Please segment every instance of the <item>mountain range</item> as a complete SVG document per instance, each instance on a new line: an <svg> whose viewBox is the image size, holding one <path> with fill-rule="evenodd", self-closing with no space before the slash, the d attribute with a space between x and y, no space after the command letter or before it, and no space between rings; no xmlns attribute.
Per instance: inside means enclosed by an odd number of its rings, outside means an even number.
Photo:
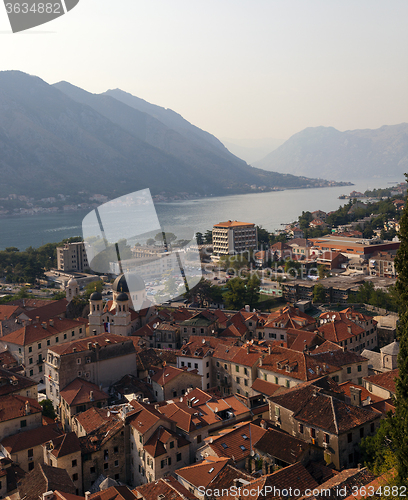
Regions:
<svg viewBox="0 0 408 500"><path fill-rule="evenodd" d="M82 192L99 193L111 198L149 187L153 195L176 196L206 196L250 192L280 188L309 187L326 184L321 181L272 172L252 167L229 152L217 138L193 125L175 112L152 104L118 89L95 95L64 81L51 86L39 78L17 71L0 71L0 172L1 178L0 197L12 193L41 197Z"/></svg>
<svg viewBox="0 0 408 500"><path fill-rule="evenodd" d="M349 130L342 132L332 127L313 127L307 128L292 136L284 143L261 160L253 163L256 167L294 175L320 177L334 179L339 181L378 177L399 180L408 169L408 122L396 125L384 126L378 129Z"/></svg>

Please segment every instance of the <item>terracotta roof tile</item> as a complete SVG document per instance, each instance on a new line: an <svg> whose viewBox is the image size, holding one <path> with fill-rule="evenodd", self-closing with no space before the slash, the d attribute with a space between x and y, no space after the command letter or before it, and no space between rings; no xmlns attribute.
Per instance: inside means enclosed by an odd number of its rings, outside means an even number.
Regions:
<svg viewBox="0 0 408 500"><path fill-rule="evenodd" d="M396 391L396 380L395 380L398 376L399 370L395 369L387 372L375 375L364 377L364 380L368 382L376 385L389 391L394 395Z"/></svg>
<svg viewBox="0 0 408 500"><path fill-rule="evenodd" d="M26 402L30 403L29 404L29 408L30 414L40 413L42 412L42 408L36 400L34 399L21 396L19 395L11 394L0 397L0 422L5 422L5 421L26 416Z"/></svg>
<svg viewBox="0 0 408 500"><path fill-rule="evenodd" d="M56 423L51 425L47 425L37 428L14 434L3 439L1 443L2 445L10 454L38 446L62 434Z"/></svg>
<svg viewBox="0 0 408 500"><path fill-rule="evenodd" d="M16 315L19 310L19 306L7 305L0 305L0 321L3 321L12 317L16 317Z"/></svg>
<svg viewBox="0 0 408 500"><path fill-rule="evenodd" d="M52 490L52 491L57 490L68 493L75 494L77 489L65 469L57 468L42 464L37 463L32 471L26 475L18 485L18 491L20 495L20 498L24 498L24 500L38 500L39 497L42 498L42 494Z"/></svg>
<svg viewBox="0 0 408 500"><path fill-rule="evenodd" d="M255 450L259 450L261 453L266 454L286 463L287 464L293 464L301 460L302 456L309 450L310 446L304 441L296 438L284 432L270 428L267 431L254 446Z"/></svg>
<svg viewBox="0 0 408 500"><path fill-rule="evenodd" d="M176 378L182 376L186 373L188 373L191 375L196 375L197 379L197 383L200 383L201 375L198 375L196 370L189 371L186 369L178 368L171 366L166 366L163 368L157 370L155 374L151 376L151 380L162 386L164 386Z"/></svg>
<svg viewBox="0 0 408 500"><path fill-rule="evenodd" d="M85 380L80 378L76 378L62 390L60 391L60 395L70 406L74 405L78 405L88 403L91 401L101 401L109 399L109 395L103 391L99 389L97 385Z"/></svg>
<svg viewBox="0 0 408 500"><path fill-rule="evenodd" d="M144 450L148 453L153 457L158 457L164 454L168 453L167 447L167 443L173 441L177 441L177 448L181 448L190 445L190 441L185 438L166 428L160 425L144 445Z"/></svg>
<svg viewBox="0 0 408 500"><path fill-rule="evenodd" d="M169 418L155 409L153 405L142 403L135 401L131 401L131 405L134 407L134 411L129 414L129 424L141 433L143 434L146 432L157 423L161 421L164 423L172 421Z"/></svg>
<svg viewBox="0 0 408 500"><path fill-rule="evenodd" d="M17 392L30 387L36 386L38 384L34 380L14 372L0 368L0 396L8 394Z"/></svg>
<svg viewBox="0 0 408 500"><path fill-rule="evenodd" d="M111 486L105 490L94 493L90 496L90 499L95 500L135 500L136 498L135 494L126 486Z"/></svg>
<svg viewBox="0 0 408 500"><path fill-rule="evenodd" d="M203 460L192 465L176 470L175 474L197 488L201 486L207 487L217 476L225 466L229 463L230 458L210 456Z"/></svg>
<svg viewBox="0 0 408 500"><path fill-rule="evenodd" d="M54 438L51 440L53 448L51 452L56 458L60 458L71 454L77 452L81 451L80 443L79 439L74 432L71 432Z"/></svg>
<svg viewBox="0 0 408 500"><path fill-rule="evenodd" d="M237 462L249 456L251 451L251 446L254 447L259 440L267 431L258 426L251 423L245 423L243 424L239 424L233 429L225 430L222 435L212 437L212 442L208 441L208 445L216 456L221 457L227 457L232 459Z"/></svg>
<svg viewBox="0 0 408 500"><path fill-rule="evenodd" d="M253 223L244 222L236 221L237 220L233 221L229 220L229 221L219 223L214 225L214 227L219 227L224 228L235 227L244 226L253 227L256 225Z"/></svg>
<svg viewBox="0 0 408 500"><path fill-rule="evenodd" d="M100 348L106 347L108 345L113 344L128 343L132 346L130 338L119 335L111 334L105 333L107 334L96 335L98 336L87 337L83 339L64 343L58 346L53 346L48 349L60 355L71 354L74 352L80 352L89 350L88 343L93 345L97 342Z"/></svg>
<svg viewBox="0 0 408 500"><path fill-rule="evenodd" d="M317 360L310 355L303 352L294 351L290 349L282 347L272 347L270 355L266 356L262 361L262 368L273 373L284 374L298 380L308 381L320 378L323 374L332 373L341 370L338 366Z"/></svg>
<svg viewBox="0 0 408 500"><path fill-rule="evenodd" d="M255 391L258 392L267 396L271 396L278 393L283 391L284 389L282 386L257 378L254 382L251 388Z"/></svg>
<svg viewBox="0 0 408 500"><path fill-rule="evenodd" d="M157 500L159 497L167 500L196 500L196 497L172 476L165 477L167 478L162 478L157 481L138 486L132 492L139 498L143 497L146 500Z"/></svg>

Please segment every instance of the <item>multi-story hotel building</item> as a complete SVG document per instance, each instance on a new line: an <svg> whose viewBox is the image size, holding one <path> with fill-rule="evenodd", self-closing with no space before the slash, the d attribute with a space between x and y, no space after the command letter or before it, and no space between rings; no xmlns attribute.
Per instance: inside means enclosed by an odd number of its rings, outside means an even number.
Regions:
<svg viewBox="0 0 408 500"><path fill-rule="evenodd" d="M84 272L85 269L89 268L89 264L87 258L84 242L77 242L73 243L68 243L63 246L65 247L57 247L57 264L58 270L65 271Z"/></svg>
<svg viewBox="0 0 408 500"><path fill-rule="evenodd" d="M213 252L215 256L228 255L233 255L241 253L247 250L253 250L257 248L257 229L254 223L250 223L234 221L229 220L229 221L219 223L213 226L212 236L213 242Z"/></svg>

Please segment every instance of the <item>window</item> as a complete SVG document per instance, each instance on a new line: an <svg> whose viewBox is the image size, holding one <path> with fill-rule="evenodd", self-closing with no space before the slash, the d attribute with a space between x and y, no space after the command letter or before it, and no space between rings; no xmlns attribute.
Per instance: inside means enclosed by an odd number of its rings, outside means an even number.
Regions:
<svg viewBox="0 0 408 500"><path fill-rule="evenodd" d="M91 466L93 467L90 467L90 474L94 474L96 471L95 466Z"/></svg>
<svg viewBox="0 0 408 500"><path fill-rule="evenodd" d="M280 337L281 340L285 340L283 339L285 338L283 334L281 334Z"/></svg>
<svg viewBox="0 0 408 500"><path fill-rule="evenodd" d="M312 438L316 438L316 430L313 428L310 429L310 434Z"/></svg>
<svg viewBox="0 0 408 500"><path fill-rule="evenodd" d="M240 384L240 377L236 377L236 383L239 384Z"/></svg>
<svg viewBox="0 0 408 500"><path fill-rule="evenodd" d="M27 421L25 420L21 420L20 423L20 428L23 428L27 426Z"/></svg>
<svg viewBox="0 0 408 500"><path fill-rule="evenodd" d="M364 436L364 428L360 428L360 438L363 438Z"/></svg>
<svg viewBox="0 0 408 500"><path fill-rule="evenodd" d="M351 374L351 367L347 367L347 374Z"/></svg>
<svg viewBox="0 0 408 500"><path fill-rule="evenodd" d="M248 371L247 368L244 368L244 374L247 375L248 375Z"/></svg>
<svg viewBox="0 0 408 500"><path fill-rule="evenodd" d="M107 470L109 466L109 463L107 462L105 463L104 464L104 470Z"/></svg>
<svg viewBox="0 0 408 500"><path fill-rule="evenodd" d="M74 473L72 477L73 482L74 481L77 481L78 479L78 473Z"/></svg>
<svg viewBox="0 0 408 500"><path fill-rule="evenodd" d="M63 339L64 337L64 340L67 339L67 335L65 332Z"/></svg>
<svg viewBox="0 0 408 500"><path fill-rule="evenodd" d="M267 380L267 375L268 374L264 373L263 377L266 382Z"/></svg>
<svg viewBox="0 0 408 500"><path fill-rule="evenodd" d="M290 381L288 380L286 380L286 387L289 388L290 386Z"/></svg>
<svg viewBox="0 0 408 500"><path fill-rule="evenodd" d="M32 346L29 346L28 351L30 354L32 351Z"/></svg>
<svg viewBox="0 0 408 500"><path fill-rule="evenodd" d="M167 460L169 467L171 464L171 458L170 456Z"/></svg>
<svg viewBox="0 0 408 500"><path fill-rule="evenodd" d="M330 440L330 435L326 433L325 432L324 438L324 442L327 444L329 444Z"/></svg>
<svg viewBox="0 0 408 500"><path fill-rule="evenodd" d="M75 459L73 460L72 461L72 467L76 467L77 465L77 460Z"/></svg>
<svg viewBox="0 0 408 500"><path fill-rule="evenodd" d="M29 457L33 457L33 449L29 449L27 453L28 453L28 457L31 458Z"/></svg>
<svg viewBox="0 0 408 500"><path fill-rule="evenodd" d="M227 370L227 364L224 364L224 369Z"/></svg>
<svg viewBox="0 0 408 500"><path fill-rule="evenodd" d="M198 369L198 363L194 363L194 368L197 369Z"/></svg>
<svg viewBox="0 0 408 500"><path fill-rule="evenodd" d="M181 461L182 457L181 453L177 453L176 458L176 460L177 462Z"/></svg>
<svg viewBox="0 0 408 500"><path fill-rule="evenodd" d="M79 332L81 335L82 331L82 328L79 328ZM75 332L73 330L72 332L72 336L74 336Z"/></svg>
<svg viewBox="0 0 408 500"><path fill-rule="evenodd" d="M276 338L276 334L274 333L269 333L269 338L277 339Z"/></svg>
<svg viewBox="0 0 408 500"><path fill-rule="evenodd" d="M236 372L239 372L239 366L237 365L235 366Z"/></svg>
<svg viewBox="0 0 408 500"><path fill-rule="evenodd" d="M246 379L244 379L244 385L247 386L248 386L248 380Z"/></svg>
<svg viewBox="0 0 408 500"><path fill-rule="evenodd" d="M184 367L185 366L185 362L183 361L181 361L181 366Z"/></svg>
<svg viewBox="0 0 408 500"><path fill-rule="evenodd" d="M33 358L29 358L29 364L33 364Z"/></svg>
<svg viewBox="0 0 408 500"><path fill-rule="evenodd" d="M349 433L347 436L348 443L351 443L352 441L352 433Z"/></svg>
<svg viewBox="0 0 408 500"><path fill-rule="evenodd" d="M275 384L278 384L279 382L278 376L277 378L275 375Z"/></svg>
<svg viewBox="0 0 408 500"><path fill-rule="evenodd" d="M220 367L220 364L217 360L216 365L218 367Z"/></svg>
<svg viewBox="0 0 408 500"><path fill-rule="evenodd" d="M161 460L161 468L163 469L166 465L166 459L162 459L164 460Z"/></svg>
<svg viewBox="0 0 408 500"><path fill-rule="evenodd" d="M48 339L47 342L47 346L50 346L50 339Z"/></svg>
<svg viewBox="0 0 408 500"><path fill-rule="evenodd" d="M41 349L41 343L38 343L38 349Z"/></svg>
<svg viewBox="0 0 408 500"><path fill-rule="evenodd" d="M119 460L115 460L114 462L114 466L117 467L119 466Z"/></svg>
<svg viewBox="0 0 408 500"><path fill-rule="evenodd" d="M55 342L58 343L59 342L59 338L58 335L55 339Z"/></svg>
<svg viewBox="0 0 408 500"><path fill-rule="evenodd" d="M28 470L30 471L34 469L34 462L29 462L28 466Z"/></svg>
<svg viewBox="0 0 408 500"><path fill-rule="evenodd" d="M201 443L202 439L202 436L201 435L197 435L197 442L198 444Z"/></svg>
<svg viewBox="0 0 408 500"><path fill-rule="evenodd" d="M209 367L209 361L206 362L206 367Z"/></svg>
<svg viewBox="0 0 408 500"><path fill-rule="evenodd" d="M303 424L299 424L299 432L303 434L304 430L304 428Z"/></svg>
<svg viewBox="0 0 408 500"><path fill-rule="evenodd" d="M81 358L77 358L76 362L78 363L76 364L81 364Z"/></svg>
<svg viewBox="0 0 408 500"><path fill-rule="evenodd" d="M174 448L174 441L171 441L170 444L170 448Z"/></svg>
<svg viewBox="0 0 408 500"><path fill-rule="evenodd" d="M188 368L191 368L191 362L188 362Z"/></svg>
<svg viewBox="0 0 408 500"><path fill-rule="evenodd" d="M118 446L115 446L114 449L114 453L118 453L119 449L118 451Z"/></svg>
<svg viewBox="0 0 408 500"><path fill-rule="evenodd" d="M370 428L370 432L373 433L375 429L375 424L373 423L371 423Z"/></svg>
<svg viewBox="0 0 408 500"><path fill-rule="evenodd" d="M33 371L31 368L30 373L30 377L33 376Z"/></svg>
<svg viewBox="0 0 408 500"><path fill-rule="evenodd" d="M359 364L357 368L359 373L360 372L362 371L362 366L360 365Z"/></svg>
<svg viewBox="0 0 408 500"><path fill-rule="evenodd" d="M209 373L207 371L206 378L209 378Z"/></svg>

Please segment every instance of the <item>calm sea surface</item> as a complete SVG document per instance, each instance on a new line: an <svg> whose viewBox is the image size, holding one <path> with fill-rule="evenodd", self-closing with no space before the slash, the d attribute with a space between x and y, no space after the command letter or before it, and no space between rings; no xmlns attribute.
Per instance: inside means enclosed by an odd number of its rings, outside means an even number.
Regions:
<svg viewBox="0 0 408 500"><path fill-rule="evenodd" d="M191 238L196 231L204 232L216 223L227 220L238 220L255 223L270 231L281 229L282 225L296 220L303 211L313 211L318 209L329 211L336 209L348 201L337 199L340 194L348 194L353 190L364 192L368 189L388 187L404 180L395 178L395 183L389 183L389 179L370 179L366 181L356 181L354 186L293 190L256 194L239 195L155 204L160 222L164 230L173 232L180 238ZM58 242L65 238L73 236L82 236L82 219L88 212L74 212L28 216L20 216L0 218L0 249L13 246L23 250L29 246L38 247L49 242Z"/></svg>

